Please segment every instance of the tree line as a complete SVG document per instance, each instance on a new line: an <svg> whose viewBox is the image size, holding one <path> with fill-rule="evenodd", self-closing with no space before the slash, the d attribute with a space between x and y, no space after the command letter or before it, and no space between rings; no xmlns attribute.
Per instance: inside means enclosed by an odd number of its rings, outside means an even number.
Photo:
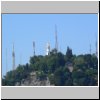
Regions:
<svg viewBox="0 0 100 100"><path fill-rule="evenodd" d="M47 78L48 77L50 81L50 84L56 86L97 86L98 84L98 60L95 54L91 54L77 55L77 56L72 53L72 49L68 47L67 46L67 50L65 56L63 53L59 52L55 49L52 50L49 55L44 56L40 55L38 56L34 56L30 57L30 62L24 65L17 65L19 66L15 70L7 72L5 76L2 79L2 85L5 86L13 86L17 83L15 82L21 82L22 79L26 79L30 74L32 72L36 72L37 79L42 80L46 80ZM72 71L71 69L72 67Z"/></svg>

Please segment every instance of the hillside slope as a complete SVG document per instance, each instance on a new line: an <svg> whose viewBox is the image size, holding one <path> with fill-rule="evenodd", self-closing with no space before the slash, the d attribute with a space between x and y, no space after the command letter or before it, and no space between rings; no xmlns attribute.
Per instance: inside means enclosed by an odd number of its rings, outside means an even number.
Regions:
<svg viewBox="0 0 100 100"><path fill-rule="evenodd" d="M16 81L15 86L50 86L50 82L48 78L47 78L44 80L39 80L36 75L36 72L31 72L29 76L25 79L22 79L21 82L17 82Z"/></svg>
<svg viewBox="0 0 100 100"><path fill-rule="evenodd" d="M50 85L57 86L97 86L98 84L98 59L96 55L95 54L91 54L77 55L73 55L72 50L69 48L67 48L67 51L65 55L63 53L59 52L55 51L57 50L52 50L49 55L45 56L42 56L42 55L30 57L30 61L24 65L18 65L16 69L11 71L7 72L5 76L3 76L2 81L2 85L5 86L41 86L52 86Z"/></svg>

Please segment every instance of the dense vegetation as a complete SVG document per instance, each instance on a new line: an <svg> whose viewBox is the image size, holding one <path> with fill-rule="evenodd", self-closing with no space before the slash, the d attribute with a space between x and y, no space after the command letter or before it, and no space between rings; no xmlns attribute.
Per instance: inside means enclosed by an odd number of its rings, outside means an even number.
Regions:
<svg viewBox="0 0 100 100"><path fill-rule="evenodd" d="M55 49L52 50L49 55L45 56L39 55L41 56L38 56L30 57L30 63L25 65L20 65L15 69L17 70L7 72L7 73L2 79L2 85L9 85L7 86L15 85L16 82L21 82L22 79L26 79L32 71L36 72L37 78L41 80L45 80L48 77L50 81L50 84L57 86L94 86L98 85L98 61L97 57L93 54L77 55L79 56L73 55L72 51L73 50L68 47L67 46L67 50L65 55L60 52L56 52L58 51ZM71 67L72 69L72 70L70 69Z"/></svg>

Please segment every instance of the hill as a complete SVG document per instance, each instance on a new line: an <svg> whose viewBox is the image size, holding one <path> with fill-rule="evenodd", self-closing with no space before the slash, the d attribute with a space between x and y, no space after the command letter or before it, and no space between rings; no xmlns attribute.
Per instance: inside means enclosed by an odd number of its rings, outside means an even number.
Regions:
<svg viewBox="0 0 100 100"><path fill-rule="evenodd" d="M97 57L93 54L77 55L79 56L73 55L72 51L73 50L68 47L67 46L67 50L65 55L60 52L56 52L58 51L55 49L52 50L49 55L45 56L40 55L38 56L30 57L30 63L28 63L25 65L19 65L15 70L7 72L7 73L2 79L2 85L5 86L41 86L53 86L51 85L58 86L97 86L98 84L98 61Z"/></svg>

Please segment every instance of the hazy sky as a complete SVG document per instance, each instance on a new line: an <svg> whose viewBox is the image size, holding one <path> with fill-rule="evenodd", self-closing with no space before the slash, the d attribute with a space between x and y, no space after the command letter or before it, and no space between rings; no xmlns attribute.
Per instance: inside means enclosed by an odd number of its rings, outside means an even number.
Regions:
<svg viewBox="0 0 100 100"><path fill-rule="evenodd" d="M6 70L6 47L7 49L7 54L8 70L12 70L12 47L14 42L15 48L15 56L16 62L15 60L16 66L20 63L20 56L21 58L21 64L25 64L29 62L30 56L34 55L33 54L33 46L32 42L35 41L36 49L36 55L45 55L46 53L46 43L49 42L52 50L55 46L55 24L57 25L58 41L58 48L65 54L68 45L71 49L72 47L73 54L77 54L75 55L89 53L89 46L91 43L92 53L96 52L95 51L95 44L96 38L98 31L98 15L96 14L2 14L2 69L3 75L5 74Z"/></svg>

